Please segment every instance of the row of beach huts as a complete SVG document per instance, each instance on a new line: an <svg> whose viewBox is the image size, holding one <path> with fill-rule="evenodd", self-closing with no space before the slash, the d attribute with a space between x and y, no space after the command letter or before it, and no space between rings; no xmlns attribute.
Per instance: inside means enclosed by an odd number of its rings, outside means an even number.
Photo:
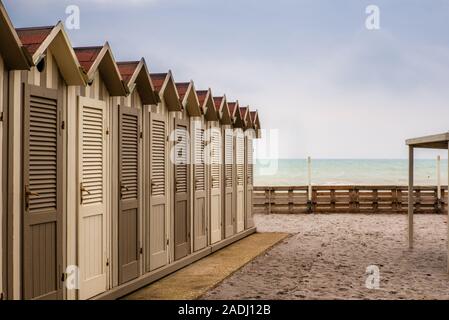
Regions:
<svg viewBox="0 0 449 320"><path fill-rule="evenodd" d="M260 137L260 124L257 111L227 100L226 96L213 96L211 90L197 90L193 82L176 83L171 72L151 74L145 61L117 62L108 43L97 47L73 48L62 23L49 27L15 29L0 1L0 139L1 143L0 272L0 299L109 299L118 298L171 273L254 232L252 216L253 162L253 140Z"/></svg>

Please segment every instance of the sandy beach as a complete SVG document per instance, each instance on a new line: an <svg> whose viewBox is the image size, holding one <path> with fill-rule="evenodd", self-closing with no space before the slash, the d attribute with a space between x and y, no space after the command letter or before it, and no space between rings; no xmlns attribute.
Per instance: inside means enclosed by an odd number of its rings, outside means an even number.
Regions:
<svg viewBox="0 0 449 320"><path fill-rule="evenodd" d="M332 215L256 215L255 220L258 232L289 232L291 236L235 273L201 298L206 299L449 299L449 277L446 271L447 249L446 245L447 233L447 215L415 215L415 247L411 252L407 246L406 215L364 215L334 214ZM367 277L366 268L371 265L378 266L380 273L380 285L378 289L368 289L365 284Z"/></svg>

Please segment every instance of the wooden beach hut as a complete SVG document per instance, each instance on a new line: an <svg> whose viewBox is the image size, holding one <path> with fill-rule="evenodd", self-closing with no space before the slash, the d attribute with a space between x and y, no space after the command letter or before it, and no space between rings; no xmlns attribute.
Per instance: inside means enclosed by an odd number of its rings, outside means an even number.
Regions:
<svg viewBox="0 0 449 320"><path fill-rule="evenodd" d="M22 236L16 235L19 242L13 249L13 253L22 262L14 264L17 274L22 274L21 278L14 279L22 289L20 297L24 299L62 299L65 294L63 283L66 277L67 254L66 250L67 188L68 173L67 168L67 120L68 110L76 109L77 100L75 88L79 86L85 86L87 77L79 63L62 24L58 22L56 26L17 29L18 36L31 57L34 66L30 71L14 74L15 89L14 116L19 131L13 133L23 139L14 142L14 162L10 173L19 178L23 187L13 185L11 192L20 196L12 201L23 204L23 221L14 227ZM23 83L23 92L20 92L20 83ZM19 96L24 96L22 106ZM20 244L23 248L20 254ZM19 296L14 293L15 298Z"/></svg>
<svg viewBox="0 0 449 320"><path fill-rule="evenodd" d="M221 117L222 139L222 151L223 185L222 193L223 211L223 239L231 237L235 234L235 212L234 203L235 199L234 186L234 146L233 119L227 101L226 96L214 98L214 102L217 110L219 110Z"/></svg>
<svg viewBox="0 0 449 320"><path fill-rule="evenodd" d="M235 182L234 187L235 201L234 205L235 207L235 215L236 221L235 232L239 233L243 231L245 227L245 183L244 170L245 148L244 129L245 125L243 121L242 112L238 101L229 104L231 115L233 116L234 136L234 178Z"/></svg>
<svg viewBox="0 0 449 320"><path fill-rule="evenodd" d="M219 109L215 107L214 99L212 94L211 89L205 90L197 91L198 98L207 123L207 133L205 138L207 146L206 156L207 172L207 180L209 184L208 192L209 230L209 241L211 245L222 240L222 198L221 194L222 186L222 138L220 122L221 118Z"/></svg>
<svg viewBox="0 0 449 320"><path fill-rule="evenodd" d="M208 243L207 191L208 185L206 177L205 146L206 125L203 114L194 85L193 81L183 83L177 83L177 87L180 98L184 108L184 117L189 120L190 132L189 130L190 142L189 146L190 152L190 175L192 178L188 186L190 190L191 204L187 211L192 213L191 218L191 227L187 235L190 239L189 233L193 235L192 252L195 252L205 248ZM184 236L183 232L178 236ZM179 177L176 180L178 183Z"/></svg>
<svg viewBox="0 0 449 320"><path fill-rule="evenodd" d="M177 149L187 146L187 139L181 135L188 131L188 123L177 118L183 110L171 71L167 73L151 73L150 76L159 100L158 105L152 107L149 113L149 154L148 168L150 188L146 223L150 232L149 251L145 262L147 271L152 271L162 267L175 260L175 243L173 239L174 225L172 216L175 200L174 173L171 150L175 139L172 135L176 126L185 129L178 131L180 141ZM179 192L184 191L187 187L179 188ZM181 153L180 158L186 155Z"/></svg>
<svg viewBox="0 0 449 320"><path fill-rule="evenodd" d="M79 284L78 297L73 296L74 291L69 291L69 299L87 299L102 293L112 287L112 268L121 264L115 262L111 253L113 249L111 232L113 223L117 220L112 216L113 208L117 207L113 202L119 197L112 192L111 186L117 184L116 178L117 174L111 171L111 162L115 159L111 142L111 138L115 133L112 129L113 114L117 112L118 106L112 97L127 96L127 91L123 82L109 44L106 43L102 46L74 48L75 53L87 76L87 86L76 87L77 104L75 108L68 110L68 171L77 173L74 178L68 180L69 191L67 197L68 209L67 218L69 222L67 229L68 238L67 259L70 265L77 265L79 269Z"/></svg>
<svg viewBox="0 0 449 320"><path fill-rule="evenodd" d="M415 199L416 195L414 191L414 150L419 148L428 149L436 149L445 150L449 149L449 133L442 133L444 134L439 134L415 138L406 140L409 150L409 175L408 198L408 237L409 247L411 250L414 246L414 223ZM449 223L447 223L448 232L447 233L447 271L449 274ZM449 199L445 202L449 203Z"/></svg>
<svg viewBox="0 0 449 320"><path fill-rule="evenodd" d="M134 277L148 272L149 268L150 244L151 236L148 211L149 199L147 195L149 191L149 177L148 172L150 161L150 129L149 114L152 106L156 106L159 100L156 94L150 75L148 67L143 57L140 61L117 62L117 65L128 92L128 97L120 97L119 105L128 107L128 113L135 113L141 119L138 123L140 128L137 132L140 144L138 157L134 156L134 162L138 159L138 167L131 170L122 163L120 171L121 181L118 185L120 191L129 186L130 177L137 177L137 181L130 180L141 190L131 198L127 199L128 203L133 203L134 207L139 206L138 212L119 211L118 228L118 235L119 243L118 247L119 273L119 284L121 284L120 277L120 271L125 275L128 268L132 273L127 272ZM129 146L120 158L125 159L129 158L130 153ZM132 239L132 242L125 242L119 239ZM123 182L126 178L129 182ZM135 268L139 269L138 273Z"/></svg>
<svg viewBox="0 0 449 320"><path fill-rule="evenodd" d="M9 121L14 122L13 113L10 117L10 107L12 111L13 98L20 98L20 96L10 97L11 93L20 94L20 82L9 82L10 74L12 78L19 78L13 73L20 73L20 70L29 70L32 63L31 58L28 53L24 48L15 30L2 3L0 1L0 147L0 178L1 184L0 197L1 201L0 210L0 300L6 299L12 297L13 286L12 275L13 277L12 266L13 260L8 253L13 244L13 234L11 229L13 219L18 217L13 217L13 205L12 200L9 196L8 189L14 185L15 181L14 176L9 174L9 165L11 163L9 148L11 148L14 138L13 131L13 126L10 135L9 128Z"/></svg>
<svg viewBox="0 0 449 320"><path fill-rule="evenodd" d="M254 132L253 123L251 119L250 110L249 106L247 107L242 107L241 110L242 118L244 125L244 200L244 209L245 229L247 229L254 226L252 215L252 204L253 182L253 140Z"/></svg>

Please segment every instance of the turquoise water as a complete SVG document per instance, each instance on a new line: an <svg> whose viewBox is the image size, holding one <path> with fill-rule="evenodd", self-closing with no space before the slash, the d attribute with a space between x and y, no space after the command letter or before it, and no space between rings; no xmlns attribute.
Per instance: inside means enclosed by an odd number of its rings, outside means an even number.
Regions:
<svg viewBox="0 0 449 320"><path fill-rule="evenodd" d="M365 184L370 185L408 185L408 160L330 160L318 159L312 161L312 184L319 185L361 185ZM270 185L278 186L287 185L307 185L307 161L304 159L261 160L259 158L255 166L255 185L261 186ZM436 160L422 160L415 160L415 179L414 181L416 185L437 185ZM447 184L448 178L448 165L447 160L441 160L441 184Z"/></svg>

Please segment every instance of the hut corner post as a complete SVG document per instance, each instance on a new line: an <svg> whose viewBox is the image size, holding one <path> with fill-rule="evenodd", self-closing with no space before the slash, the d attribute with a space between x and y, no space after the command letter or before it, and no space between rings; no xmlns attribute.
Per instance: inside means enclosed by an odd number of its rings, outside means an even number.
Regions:
<svg viewBox="0 0 449 320"><path fill-rule="evenodd" d="M447 212L447 225L448 229L447 236L447 271L449 275L449 189L448 187L447 198L447 205L446 205L448 209ZM448 163L449 161L449 146L448 148ZM449 169L448 171L448 183L449 181ZM443 210L442 210L443 212L445 211Z"/></svg>
<svg viewBox="0 0 449 320"><path fill-rule="evenodd" d="M414 172L414 150L413 146L409 146L409 175L408 198L408 232L409 248L412 249L413 247L413 236L414 232L413 227L413 221L414 207L413 194Z"/></svg>

